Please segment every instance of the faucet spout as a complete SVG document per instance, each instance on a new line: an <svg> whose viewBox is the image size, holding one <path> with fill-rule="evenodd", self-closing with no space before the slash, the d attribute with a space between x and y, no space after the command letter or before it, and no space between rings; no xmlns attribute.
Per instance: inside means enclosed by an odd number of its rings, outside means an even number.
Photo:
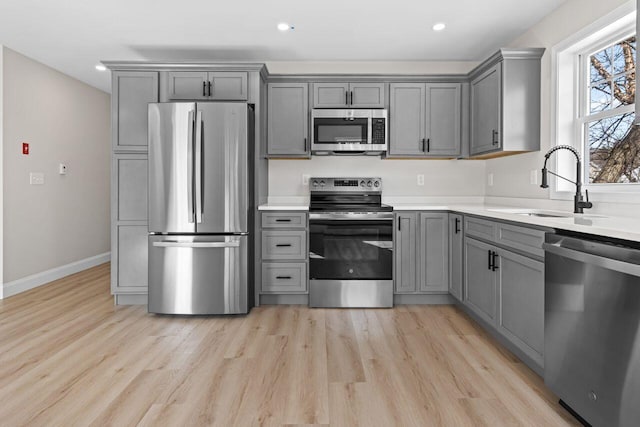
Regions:
<svg viewBox="0 0 640 427"><path fill-rule="evenodd" d="M585 208L590 208L594 205L588 200L588 192L586 192L586 202L583 198L582 193L582 181L581 177L582 173L582 165L579 152L573 147L569 145L559 145L550 149L545 155L545 159L542 171L542 179L541 188L548 188L548 172L572 183L576 186L576 192L574 198L574 213L583 213ZM572 152L576 159L576 182L572 181L553 172L547 170L547 163L552 153L562 149L564 149Z"/></svg>

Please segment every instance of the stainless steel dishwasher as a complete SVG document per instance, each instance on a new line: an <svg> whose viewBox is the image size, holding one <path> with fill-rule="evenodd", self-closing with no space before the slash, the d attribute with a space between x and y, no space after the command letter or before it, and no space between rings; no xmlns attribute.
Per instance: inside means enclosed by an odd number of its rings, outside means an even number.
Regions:
<svg viewBox="0 0 640 427"><path fill-rule="evenodd" d="M583 236L548 233L546 237L545 250L545 344L544 379L549 388L559 396L563 405L594 426L638 426L640 418L640 246L626 241L607 242L592 240Z"/></svg>

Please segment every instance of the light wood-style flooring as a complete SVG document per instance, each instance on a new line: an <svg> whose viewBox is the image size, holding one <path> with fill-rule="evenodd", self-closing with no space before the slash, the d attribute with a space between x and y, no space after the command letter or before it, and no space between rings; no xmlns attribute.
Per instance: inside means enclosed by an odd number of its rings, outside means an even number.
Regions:
<svg viewBox="0 0 640 427"><path fill-rule="evenodd" d="M149 315L142 306L114 307L109 290L109 264L105 264L0 302L0 426L129 426L251 426L255 425L408 426L553 426L576 425L536 375L481 330L470 318L453 306L401 306L390 309L312 309L302 306L262 306L243 317L177 317Z"/></svg>

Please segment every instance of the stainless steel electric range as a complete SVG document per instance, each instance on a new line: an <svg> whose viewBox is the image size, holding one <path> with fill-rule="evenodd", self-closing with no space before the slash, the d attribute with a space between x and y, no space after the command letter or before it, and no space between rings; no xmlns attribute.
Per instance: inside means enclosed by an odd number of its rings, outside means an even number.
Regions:
<svg viewBox="0 0 640 427"><path fill-rule="evenodd" d="M314 307L393 307L393 216L392 207L381 203L382 189L382 178L310 178L309 246L310 256L309 306Z"/></svg>

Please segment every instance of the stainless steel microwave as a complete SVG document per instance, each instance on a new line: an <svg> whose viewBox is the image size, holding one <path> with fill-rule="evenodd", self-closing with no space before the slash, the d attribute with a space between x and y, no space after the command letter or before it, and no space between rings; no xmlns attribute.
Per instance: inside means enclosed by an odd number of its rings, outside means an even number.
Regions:
<svg viewBox="0 0 640 427"><path fill-rule="evenodd" d="M317 155L343 154L364 155L378 155L387 151L388 145L388 111L383 109L313 109L311 119L312 130L311 151Z"/></svg>

